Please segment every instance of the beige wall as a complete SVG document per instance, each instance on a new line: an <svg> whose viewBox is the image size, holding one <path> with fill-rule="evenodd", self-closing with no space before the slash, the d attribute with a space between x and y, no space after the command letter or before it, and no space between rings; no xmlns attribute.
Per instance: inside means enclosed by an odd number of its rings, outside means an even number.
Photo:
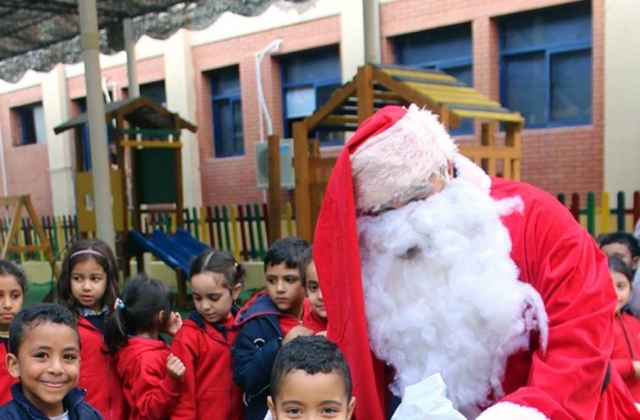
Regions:
<svg viewBox="0 0 640 420"><path fill-rule="evenodd" d="M639 166L640 158L640 27L640 2L636 0L605 0L604 75L604 189L612 193L622 190L628 194L640 188Z"/></svg>

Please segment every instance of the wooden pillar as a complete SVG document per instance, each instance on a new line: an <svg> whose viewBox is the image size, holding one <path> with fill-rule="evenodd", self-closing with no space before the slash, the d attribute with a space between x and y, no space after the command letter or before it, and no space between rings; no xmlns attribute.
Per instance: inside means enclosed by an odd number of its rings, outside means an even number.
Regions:
<svg viewBox="0 0 640 420"><path fill-rule="evenodd" d="M305 120L293 123L294 153L295 187L295 209L297 236L312 242L313 232L313 227L311 224L311 211L309 181L309 164L308 139L307 122Z"/></svg>
<svg viewBox="0 0 640 420"><path fill-rule="evenodd" d="M512 159L512 164L511 173L505 175L514 180L521 180L521 174L521 137L522 123L510 123L506 125L505 147L513 150L517 153L517 157Z"/></svg>
<svg viewBox="0 0 640 420"><path fill-rule="evenodd" d="M269 211L268 230L268 242L269 246L281 237L281 193L280 142L280 138L278 134L268 136L268 207Z"/></svg>
<svg viewBox="0 0 640 420"><path fill-rule="evenodd" d="M358 111L358 121L361 123L371 116L374 111L373 78L373 67L370 65L365 65L358 68L357 85Z"/></svg>

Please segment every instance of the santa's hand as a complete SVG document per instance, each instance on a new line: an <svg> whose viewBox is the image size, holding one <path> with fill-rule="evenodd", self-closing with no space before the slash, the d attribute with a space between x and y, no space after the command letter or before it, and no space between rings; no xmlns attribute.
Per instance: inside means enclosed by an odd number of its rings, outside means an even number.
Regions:
<svg viewBox="0 0 640 420"><path fill-rule="evenodd" d="M313 331L310 329L300 325L291 329L290 331L285 337L283 341L283 345L287 343L295 338L299 336L309 336L313 335Z"/></svg>
<svg viewBox="0 0 640 420"><path fill-rule="evenodd" d="M446 386L440 374L435 374L430 376L418 383L405 388L404 395L402 402L398 407L391 420L417 420L429 418L436 418L439 420L465 420L464 416L453 408L452 402L446 398Z"/></svg>

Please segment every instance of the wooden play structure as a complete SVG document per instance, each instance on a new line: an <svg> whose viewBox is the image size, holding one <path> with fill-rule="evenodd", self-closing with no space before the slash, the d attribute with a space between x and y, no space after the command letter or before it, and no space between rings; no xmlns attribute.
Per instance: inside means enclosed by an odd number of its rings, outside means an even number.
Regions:
<svg viewBox="0 0 640 420"><path fill-rule="evenodd" d="M46 260L50 263L53 276L57 278L60 269L56 263L52 247L43 229L39 218L32 203L29 195L22 195L20 196L0 197L0 205L5 207L6 210L12 214L9 217L11 221L7 234L1 238L1 245L0 258L5 259L7 255L16 252L42 252ZM33 227L36 234L37 243L27 244L20 244L18 237L20 234L20 225L25 218ZM51 301L52 297L52 290L45 296L45 301Z"/></svg>
<svg viewBox="0 0 640 420"><path fill-rule="evenodd" d="M462 119L473 119L481 122L480 139L474 143L458 142L461 153L477 163L491 175L519 180L521 156L520 134L524 123L523 117L518 113L509 110L470 87L466 86L451 76L438 70L428 70L386 65L369 65L359 67L356 77L334 92L330 99L309 116L293 125L294 151L294 164L296 180L295 202L297 235L311 241L325 188L336 158L321 156L318 140L308 138L318 129L343 132L353 132L360 123L384 106L392 104L407 106L412 103L425 108L438 115L445 128L458 127ZM500 124L504 130L504 141L496 142L496 129ZM277 157L270 156L270 163L280 161ZM277 153L275 146L271 151Z"/></svg>
<svg viewBox="0 0 640 420"><path fill-rule="evenodd" d="M112 163L111 180L114 226L117 234L115 250L125 276L129 275L129 259L136 256L138 271L144 271L142 254L131 255L128 244L129 230L142 231L143 215L156 212L170 213L179 228L183 225L184 211L182 177L181 132L184 128L194 133L197 127L146 97L138 97L105 104L105 127L115 135L110 144L106 145L115 156ZM54 128L56 135L70 129L74 129L77 216L79 233L85 236L92 235L96 230L95 210L93 206L93 178L86 148L87 144L82 133L89 117L84 113ZM179 299L184 300L186 296L185 278L178 272ZM125 170L131 171L128 180Z"/></svg>

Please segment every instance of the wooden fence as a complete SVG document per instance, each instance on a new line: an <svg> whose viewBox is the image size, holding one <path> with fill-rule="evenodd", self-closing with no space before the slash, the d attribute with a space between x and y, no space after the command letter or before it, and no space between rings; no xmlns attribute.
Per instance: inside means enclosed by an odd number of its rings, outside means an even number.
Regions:
<svg viewBox="0 0 640 420"><path fill-rule="evenodd" d="M187 230L197 239L212 246L213 248L227 250L233 253L237 260L262 260L266 251L268 242L266 226L268 218L267 206L263 204L249 204L245 205L224 205L185 209L183 228ZM58 260L63 259L68 246L79 236L76 216L42 216L41 220L44 231L52 245L54 254ZM143 234L149 234L154 229L159 229L171 234L177 229L175 215L160 213L147 213L143 219ZM23 217L16 245L26 245L39 242L29 219ZM295 236L295 226L291 203L283 206L282 231L283 236ZM8 255L8 259L25 261L29 260L46 261L41 252L25 252ZM11 221L8 217L0 218L0 240L5 241Z"/></svg>
<svg viewBox="0 0 640 420"><path fill-rule="evenodd" d="M268 210L266 204L247 204L245 205L224 205L185 209L184 226L195 238L210 245L215 249L227 250L233 253L237 260L262 260L268 246L267 230ZM625 231L632 232L636 223L640 218L640 191L635 191L630 199L622 192L616 193L614 207L609 193L603 192L598 206L595 192L589 192L585 198L576 193L570 195L560 194L556 198L566 206L572 214L593 236L610 231ZM46 235L52 245L56 259L62 259L69 244L78 238L77 216L42 216L41 222ZM162 213L148 213L143 220L143 233L148 234L155 228L170 233L175 232L176 226L175 216ZM27 245L39 243L30 219L23 217L16 245ZM291 203L286 203L282 220L282 236L291 236L296 234ZM40 252L24 252L8 255L10 259L24 261L28 260L45 261L45 256ZM0 218L0 240L4 241L11 222L9 217Z"/></svg>

